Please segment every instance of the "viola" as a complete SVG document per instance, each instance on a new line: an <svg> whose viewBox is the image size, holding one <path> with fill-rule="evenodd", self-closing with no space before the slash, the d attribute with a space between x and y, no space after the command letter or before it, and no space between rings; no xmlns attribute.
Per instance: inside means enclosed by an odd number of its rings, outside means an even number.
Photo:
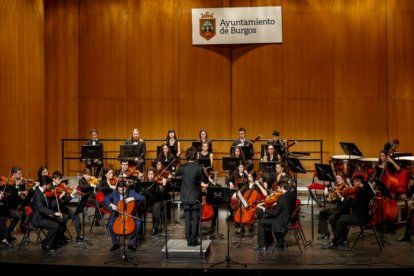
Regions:
<svg viewBox="0 0 414 276"><path fill-rule="evenodd" d="M133 212L135 211L136 207L135 201L131 201L125 205L123 200L120 200L117 205L118 211L120 214L116 219L114 222L113 227L113 232L117 235L131 235L136 229L136 227L134 219L132 215Z"/></svg>
<svg viewBox="0 0 414 276"><path fill-rule="evenodd" d="M273 204L277 202L279 198L283 195L283 192L275 192L265 198L263 202L264 202L264 206L267 208L272 206Z"/></svg>

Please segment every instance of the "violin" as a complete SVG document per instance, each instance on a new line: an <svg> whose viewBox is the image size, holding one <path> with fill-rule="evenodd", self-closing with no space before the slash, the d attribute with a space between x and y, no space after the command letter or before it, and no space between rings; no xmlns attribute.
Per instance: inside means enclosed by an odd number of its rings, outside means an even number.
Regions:
<svg viewBox="0 0 414 276"><path fill-rule="evenodd" d="M275 203L277 202L280 197L285 193L281 192L275 192L270 195L269 195L265 198L263 202L265 207L270 207Z"/></svg>
<svg viewBox="0 0 414 276"><path fill-rule="evenodd" d="M347 183L344 180L343 183L340 184L336 186L334 191L332 191L328 196L327 202L332 202L338 199L338 194L342 194L346 188L347 189L349 187ZM345 191L345 194L351 194L355 192L353 190L351 193L350 189L349 191Z"/></svg>
<svg viewBox="0 0 414 276"><path fill-rule="evenodd" d="M351 187L346 187L348 188L343 189L341 193L344 198L347 198L354 199L357 191L362 187L358 184Z"/></svg>
<svg viewBox="0 0 414 276"><path fill-rule="evenodd" d="M97 185L99 181L95 176L91 176L88 181L89 185Z"/></svg>
<svg viewBox="0 0 414 276"><path fill-rule="evenodd" d="M109 180L110 185L114 186L115 185L116 185L118 181L118 177L116 176L114 176L110 179Z"/></svg>

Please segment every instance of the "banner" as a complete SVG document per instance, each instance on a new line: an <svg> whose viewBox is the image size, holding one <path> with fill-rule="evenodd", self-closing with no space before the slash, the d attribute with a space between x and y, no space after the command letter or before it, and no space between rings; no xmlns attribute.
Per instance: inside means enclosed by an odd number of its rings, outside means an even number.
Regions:
<svg viewBox="0 0 414 276"><path fill-rule="evenodd" d="M232 8L212 8L192 9L192 39L193 45L235 44L270 43L282 43L282 23L281 6L275 7L254 7Z"/></svg>

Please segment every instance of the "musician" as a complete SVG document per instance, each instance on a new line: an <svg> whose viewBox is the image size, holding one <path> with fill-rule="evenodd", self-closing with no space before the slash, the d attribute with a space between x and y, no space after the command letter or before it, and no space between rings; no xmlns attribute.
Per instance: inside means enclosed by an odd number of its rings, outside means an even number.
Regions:
<svg viewBox="0 0 414 276"><path fill-rule="evenodd" d="M336 228L334 232L334 236L333 240L329 244L328 248L333 249L337 248L339 244L348 245L348 238L347 240L348 231L347 230L349 225L362 225L367 222L369 218L370 202L372 195L371 189L369 186L369 184L364 181L364 177L361 175L356 175L353 179L353 187L361 187L355 190L355 197L344 200L343 206L340 208L350 208L351 210L350 214L341 215L336 224Z"/></svg>
<svg viewBox="0 0 414 276"><path fill-rule="evenodd" d="M286 148L284 143L285 142L280 139L280 132L276 130L272 132L272 139L267 141L267 145L273 145L274 147L275 152L278 156L278 160L281 161L282 161L282 159L286 157Z"/></svg>
<svg viewBox="0 0 414 276"><path fill-rule="evenodd" d="M166 142L161 145L161 150L157 158L157 161L166 162L173 162L173 164L171 166L171 172L174 173L176 169L179 164L178 162L179 162L177 158L172 154L171 149Z"/></svg>
<svg viewBox="0 0 414 276"><path fill-rule="evenodd" d="M167 219L167 223L171 221L171 215L172 197L170 193L171 189L171 182L173 178L172 174L169 170L164 168L163 164L161 161L157 161L156 164L155 180L159 186L160 184L162 188L163 198L166 204L165 209Z"/></svg>
<svg viewBox="0 0 414 276"><path fill-rule="evenodd" d="M94 159L88 159L85 161L86 167L92 171L94 167L96 167L95 174L96 177L98 177L101 171L103 164L103 155L99 157ZM99 146L103 145L101 141L99 140L98 135L98 131L95 129L91 129L90 132L91 137L90 140L85 143L85 145L94 146Z"/></svg>
<svg viewBox="0 0 414 276"><path fill-rule="evenodd" d="M99 209L99 205L96 199L95 192L96 188L98 184L98 180L95 177L91 176L91 172L90 169L86 168L82 170L82 178L79 180L78 185L81 192L85 194L89 193L92 195L88 197L88 201L89 205L94 206L95 206L95 225L97 226L101 226L104 224L102 219L103 217Z"/></svg>
<svg viewBox="0 0 414 276"><path fill-rule="evenodd" d="M8 177L7 182L4 187L2 191L4 192L2 201L3 203L0 207L0 215L11 219L10 223L8 227L8 238L10 241L15 239L12 234L16 229L17 225L21 219L21 214L16 210L18 210L23 201L20 196L20 195L28 193L25 190L25 183L22 177L22 172L21 168L17 166L12 166L10 173L10 177Z"/></svg>
<svg viewBox="0 0 414 276"><path fill-rule="evenodd" d="M8 236L8 232L7 227L5 221L3 217L0 217L0 235L1 245L5 246L3 247L13 248L13 246L12 244L8 242L7 238ZM2 200L4 195L4 193L2 192L0 192L0 200Z"/></svg>
<svg viewBox="0 0 414 276"><path fill-rule="evenodd" d="M247 170L249 171L253 169L253 157L254 153L253 144L251 141L246 138L246 130L244 127L240 127L239 130L239 139L234 140L231 146L230 150L230 154L232 153L233 147L239 146L248 148L247 152L245 154L245 158Z"/></svg>
<svg viewBox="0 0 414 276"><path fill-rule="evenodd" d="M233 202L236 198L238 188L239 189L244 185L248 183L248 174L246 170L243 162L240 162L237 166L237 170L236 170L229 176L228 181L229 188L236 191L232 196L232 200ZM228 220L232 220L234 216L234 210L229 204L228 208L230 213Z"/></svg>
<svg viewBox="0 0 414 276"><path fill-rule="evenodd" d="M174 148L175 151L176 149L176 152L172 152L172 153L174 156L179 158L181 154L180 146L181 144L177 137L176 133L174 129L169 129L171 130L168 130L165 142L168 146Z"/></svg>
<svg viewBox="0 0 414 276"><path fill-rule="evenodd" d="M412 222L414 218L414 209L412 205L413 203L414 188L414 184L412 184L406 194L401 195L401 199L405 200L408 199L409 201L409 206L408 215L406 219L406 224L404 234L404 235L396 240L400 241L411 241L411 236L413 232L412 225L413 227Z"/></svg>
<svg viewBox="0 0 414 276"><path fill-rule="evenodd" d="M328 221L331 226L333 234L335 232L336 226L337 221L341 215L349 213L349 208L342 208L344 200L344 198L341 193L348 185L345 180L344 176L342 172L338 172L335 178L335 185L330 193L329 192L327 186L324 192L327 196L327 201L329 206L321 210L319 214L318 235L318 239L323 239L325 238L329 239Z"/></svg>
<svg viewBox="0 0 414 276"><path fill-rule="evenodd" d="M132 134L131 139L127 140L126 140L125 144L130 145L136 145L136 151L134 148L134 153L138 155L137 156L133 156L133 159L131 163L130 161L129 167L133 166L142 172L145 164L146 150L146 144L144 140L140 138L140 134L139 129L135 128L132 130Z"/></svg>
<svg viewBox="0 0 414 276"><path fill-rule="evenodd" d="M51 177L43 176L39 179L39 188L35 192L33 196L32 203L32 209L33 211L31 220L34 227L39 227L48 230L47 235L43 241L42 250L53 252L55 250L57 241L57 237L63 236L67 219L66 215L59 212L52 211L49 200L45 195L44 192L51 187L52 181Z"/></svg>
<svg viewBox="0 0 414 276"><path fill-rule="evenodd" d="M201 195L201 183L206 181L203 178L202 167L195 163L197 156L197 149L191 147L186 150L186 158L188 162L180 167L176 174L182 177L181 200L183 204L185 216L185 235L188 246L195 246L199 245L198 238L199 225L200 221Z"/></svg>
<svg viewBox="0 0 414 276"><path fill-rule="evenodd" d="M50 178L48 167L45 165L43 165L39 167L37 175L37 181L39 181L39 179L43 176L49 176Z"/></svg>
<svg viewBox="0 0 414 276"><path fill-rule="evenodd" d="M209 162L206 162L210 164L208 167L202 168L206 170L207 175L209 175L213 168L213 164L214 160L213 153L212 153L208 151L209 147L208 142L203 142L202 144L201 151L197 153L197 160L209 160Z"/></svg>
<svg viewBox="0 0 414 276"><path fill-rule="evenodd" d="M271 227L271 231L275 233L275 236L277 240L277 247L282 250L285 246L285 242L283 236L283 232L285 231L290 219L291 214L294 210L294 206L296 205L296 193L290 189L290 183L287 181L282 181L278 183L278 192L284 193L271 208L265 208L264 206L258 205L258 206L264 213L263 217L259 220L258 227L258 245L253 249L258 250L266 250L266 245L271 242L265 239L269 237L266 233L266 228Z"/></svg>
<svg viewBox="0 0 414 276"><path fill-rule="evenodd" d="M129 164L128 158L122 158L120 162L121 162L121 168L115 171L114 174L115 177L122 178L126 179L127 183L127 185L133 185L139 181L144 175L141 171L138 170L133 167L130 167Z"/></svg>
<svg viewBox="0 0 414 276"><path fill-rule="evenodd" d="M241 158L241 162L244 164L246 164L246 159L245 159L243 151L241 147L239 146L235 146L232 151L231 153L231 157L234 158ZM238 164L233 164L231 171L229 172L229 176L230 175L236 171L237 171Z"/></svg>
<svg viewBox="0 0 414 276"><path fill-rule="evenodd" d="M127 187L126 183L123 179L119 179L117 189L112 192L109 196L105 197L104 201L104 205L111 209L113 211L110 216L109 220L108 225L109 232L112 240L112 246L110 249L111 252L120 248L119 239L117 235L114 232L113 228L115 221L118 217L120 215L118 211L118 204L125 199L126 204L133 202L136 204L145 200L144 196L135 192L135 190ZM141 227L141 222L139 219L135 219L135 231L131 235L128 242L128 249L136 252L137 242L137 237ZM131 215L136 216L136 211Z"/></svg>
<svg viewBox="0 0 414 276"><path fill-rule="evenodd" d="M73 189L72 193L67 193L63 188L63 192L59 195L58 194L57 203L55 197L50 198L50 205L52 209L56 211L60 211L61 213L66 215L68 219L72 219L76 233L76 242L82 242L84 238L81 233L81 221L79 215L74 216L74 211L67 207L65 204L69 202L74 198L77 191L76 189ZM62 179L63 175L60 171L54 171L52 174L52 189L55 189L59 187L63 187L64 183L62 183ZM66 237L63 237L63 241L67 241L71 239ZM65 227L64 231L66 231L66 224L63 226ZM60 204L58 209L57 204Z"/></svg>
<svg viewBox="0 0 414 276"><path fill-rule="evenodd" d="M116 188L116 184L118 177L115 178L114 176L114 172L111 168L107 167L105 167L103 171L103 176L97 188L97 191L105 193L104 194L104 196L107 196L113 192Z"/></svg>
<svg viewBox="0 0 414 276"><path fill-rule="evenodd" d="M202 143L208 143L208 152L211 152L212 154L212 141L208 139L208 133L206 129L202 128L201 130L200 128L199 135L199 139L198 141Z"/></svg>
<svg viewBox="0 0 414 276"><path fill-rule="evenodd" d="M393 160L390 155L387 155L387 151L383 150L382 149L379 153L379 158L378 162L375 166L374 168L374 172L371 176L369 182L372 182L376 180L382 180L378 178L386 172L393 174L401 171L401 167L398 164L398 163ZM383 166L387 165L387 167L386 168ZM383 173L384 168L386 171Z"/></svg>

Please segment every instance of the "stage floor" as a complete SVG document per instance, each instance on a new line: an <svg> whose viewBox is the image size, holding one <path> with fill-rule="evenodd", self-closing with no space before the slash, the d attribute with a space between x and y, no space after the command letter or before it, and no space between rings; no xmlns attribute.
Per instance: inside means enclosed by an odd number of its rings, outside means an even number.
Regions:
<svg viewBox="0 0 414 276"><path fill-rule="evenodd" d="M165 230L154 236L150 236L152 225L148 221L146 227L147 233L140 242L136 252L125 249L126 255L135 265L125 260L124 249L110 252L111 242L104 226L96 226L89 232L91 220L85 219L85 234L87 241L87 249L84 244L73 241L51 253L47 253L42 250L40 245L32 244L22 247L19 251L18 247L23 235L17 232L13 248L0 247L0 260L1 266L22 269L41 268L46 271L103 272L107 274L114 274L120 269L128 269L139 270L143 273L150 273L158 270L173 269L180 273L184 273L193 275L199 272L211 274L220 269L228 271L224 273L235 273L240 276L245 273L262 275L275 269L290 270L319 270L330 274L334 269L389 270L409 270L414 269L413 242L400 242L396 240L403 232L402 227L392 234L385 234L385 239L387 243L381 252L373 236L367 236L358 242L354 249L342 248L335 250L323 248L323 241L316 239L316 235L319 207L314 206L314 239L312 239L311 215L312 207L306 205L307 198L302 198L302 224L307 240L311 241L301 254L291 233L286 236L287 248L283 251L267 249L266 251L255 251L257 226L256 224L252 233L246 228L245 235L241 237L236 234L236 229L233 222L229 223L229 230L226 222L227 212L226 208L220 208L219 219L219 232L223 237L216 236L203 238L210 240L209 247L205 254L200 255L198 247L187 255L171 254L167 257L163 251L166 241L184 239L184 220L178 218L182 210L178 207L173 208L176 220L167 225L168 229L168 236L166 240ZM356 238L359 231L356 227L351 229L349 240L351 245ZM202 222L203 232L207 232L210 226L210 222ZM69 225L71 235L75 238L73 226ZM116 260L120 260L104 264L108 261ZM35 237L33 232L31 239Z"/></svg>

